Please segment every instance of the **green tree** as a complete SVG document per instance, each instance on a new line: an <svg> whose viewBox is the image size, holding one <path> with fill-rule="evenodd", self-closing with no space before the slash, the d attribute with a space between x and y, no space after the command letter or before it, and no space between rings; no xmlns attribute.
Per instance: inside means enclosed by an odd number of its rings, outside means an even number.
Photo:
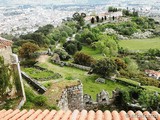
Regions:
<svg viewBox="0 0 160 120"><path fill-rule="evenodd" d="M74 56L74 62L77 64L88 66L91 66L95 61L92 57L86 54L81 52L77 52Z"/></svg>
<svg viewBox="0 0 160 120"><path fill-rule="evenodd" d="M80 26L84 26L85 22L84 21L84 17L85 19L86 15L85 13L81 13L81 14L77 12L73 14L73 19L77 21Z"/></svg>
<svg viewBox="0 0 160 120"><path fill-rule="evenodd" d="M113 74L116 73L117 69L117 64L116 66L115 61L110 58L106 58L99 60L94 64L93 64L92 68L92 72L103 76L104 77L109 77Z"/></svg>
<svg viewBox="0 0 160 120"><path fill-rule="evenodd" d="M26 42L28 43L24 43L19 51L19 54L21 58L32 59L35 52L39 50L39 47L37 45L30 42Z"/></svg>
<svg viewBox="0 0 160 120"><path fill-rule="evenodd" d="M67 41L67 42L63 44L63 46L66 51L67 52L71 55L74 55L76 52L81 50L82 48L82 46L80 42L76 41Z"/></svg>

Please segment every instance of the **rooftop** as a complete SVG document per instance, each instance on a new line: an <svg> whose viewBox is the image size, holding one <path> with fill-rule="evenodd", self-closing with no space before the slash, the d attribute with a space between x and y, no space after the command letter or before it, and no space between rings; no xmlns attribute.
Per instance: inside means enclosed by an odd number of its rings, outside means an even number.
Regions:
<svg viewBox="0 0 160 120"><path fill-rule="evenodd" d="M0 120L128 120L132 119L137 120L158 120L160 119L160 116L158 112L154 111L151 113L150 113L147 111L143 112L143 113L140 111L135 112L131 111L128 111L127 113L124 111L119 112L115 111L109 112L111 111L105 110L107 111L103 112L99 110L96 112L92 111L92 110L88 112L86 110L82 110L81 112L77 110L71 111L70 110L66 111L59 110L59 111L54 110L48 111L50 110L43 110L45 111L40 110L36 110L36 111L32 109L33 110L26 111L28 110L23 110L21 111L17 109L15 110L9 109L11 110L0 110Z"/></svg>
<svg viewBox="0 0 160 120"><path fill-rule="evenodd" d="M7 46L11 46L12 45L12 41L5 39L1 37L0 38L0 48L3 48Z"/></svg>

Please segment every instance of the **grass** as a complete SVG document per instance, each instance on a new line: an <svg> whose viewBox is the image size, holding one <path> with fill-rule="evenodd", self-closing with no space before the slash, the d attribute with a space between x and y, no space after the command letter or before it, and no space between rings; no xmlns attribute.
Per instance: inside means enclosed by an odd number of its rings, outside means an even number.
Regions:
<svg viewBox="0 0 160 120"><path fill-rule="evenodd" d="M154 86L141 86L147 90L160 93L160 88L158 88Z"/></svg>
<svg viewBox="0 0 160 120"><path fill-rule="evenodd" d="M77 81L73 80L68 81L64 80L57 82L51 85L49 89L45 92L44 96L49 100L45 101L48 103L46 104L52 105L53 104L57 104L57 101L60 99L62 91L68 86L76 85L79 83Z"/></svg>
<svg viewBox="0 0 160 120"><path fill-rule="evenodd" d="M135 86L139 86L140 83L136 81L130 79L122 78L117 78L116 80L120 82L123 82L127 84Z"/></svg>
<svg viewBox="0 0 160 120"><path fill-rule="evenodd" d="M83 52L91 56L95 59L100 59L104 57L100 52L100 51L92 49L92 48L87 46L83 46L83 49L80 51Z"/></svg>
<svg viewBox="0 0 160 120"><path fill-rule="evenodd" d="M45 79L49 80L47 78L53 79L57 79L58 77L58 75L55 75L57 74L51 71L43 70L44 71L35 68L29 67L31 68L23 68L21 69L25 72L31 77L37 80L41 80Z"/></svg>
<svg viewBox="0 0 160 120"><path fill-rule="evenodd" d="M160 38L149 38L147 39L137 39L125 40L121 40L119 43L119 44L121 47L128 48L130 50L136 51L134 50L138 51L137 50L141 51L145 51L151 48L152 49L157 49L155 48L160 49Z"/></svg>
<svg viewBox="0 0 160 120"><path fill-rule="evenodd" d="M81 81L83 84L84 95L86 93L91 95L94 100L96 99L96 94L103 90L103 89L109 92L110 95L113 93L111 92L117 88L126 89L128 89L128 86L125 86L119 83L116 83L112 81L106 80L107 81L106 84L103 84L95 83L95 81L99 76L94 74L90 75L85 71L75 68L71 67L65 67L67 66L62 67L58 66L58 65L47 62L43 63L39 63L38 65L54 72L60 73L62 76L63 77L56 80L62 81L66 81L66 83L68 83L73 80L81 80Z"/></svg>

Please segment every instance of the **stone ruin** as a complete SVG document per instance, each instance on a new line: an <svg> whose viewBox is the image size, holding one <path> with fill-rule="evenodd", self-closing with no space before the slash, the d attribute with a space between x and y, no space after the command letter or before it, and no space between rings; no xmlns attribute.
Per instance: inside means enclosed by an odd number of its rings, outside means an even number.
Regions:
<svg viewBox="0 0 160 120"><path fill-rule="evenodd" d="M100 83L105 83L105 79L103 78L97 78L95 81L95 82Z"/></svg>

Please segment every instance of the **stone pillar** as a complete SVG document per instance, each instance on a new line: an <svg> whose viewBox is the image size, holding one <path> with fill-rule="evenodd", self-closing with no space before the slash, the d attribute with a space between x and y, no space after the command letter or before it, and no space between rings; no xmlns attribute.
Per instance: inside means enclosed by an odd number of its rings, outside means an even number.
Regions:
<svg viewBox="0 0 160 120"><path fill-rule="evenodd" d="M74 110L76 109L81 110L84 108L83 101L83 87L82 83L78 83L80 84L75 86L69 87L67 88L67 92L68 104L68 108L73 111Z"/></svg>
<svg viewBox="0 0 160 120"><path fill-rule="evenodd" d="M20 109L22 107L26 100L25 92L22 78L21 73L20 66L19 62L18 57L16 54L12 54L11 57L11 59L13 67L14 70L17 71L19 77L19 81L21 85L21 90L23 98L18 107L16 108Z"/></svg>

